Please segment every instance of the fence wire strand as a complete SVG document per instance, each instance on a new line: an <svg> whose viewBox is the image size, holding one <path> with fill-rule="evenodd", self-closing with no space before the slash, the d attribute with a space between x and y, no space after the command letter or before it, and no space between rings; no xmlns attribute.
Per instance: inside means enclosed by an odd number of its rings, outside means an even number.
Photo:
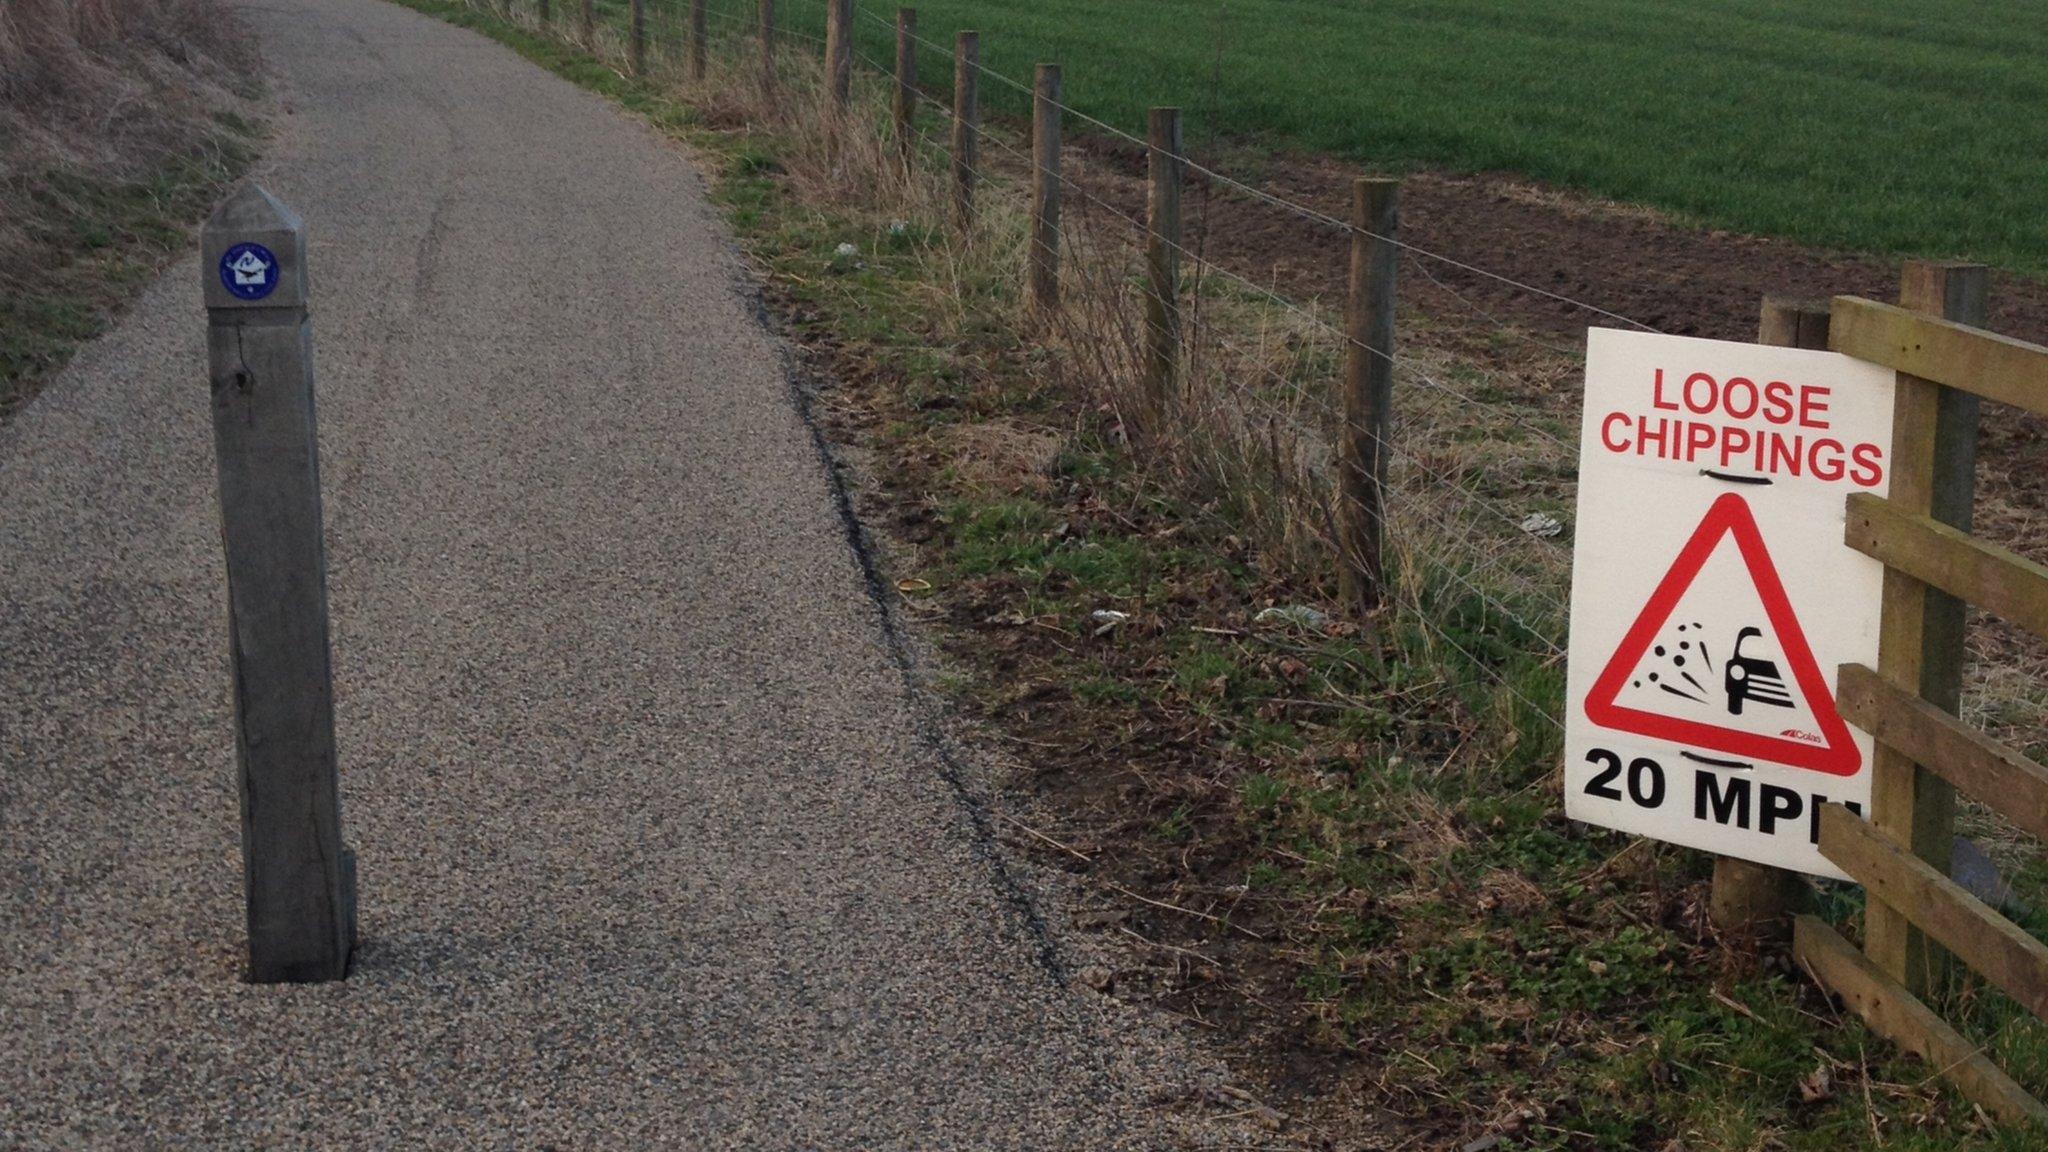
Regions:
<svg viewBox="0 0 2048 1152"><path fill-rule="evenodd" d="M1644 331L1657 332L1652 326L1615 311L1506 276L1394 237L1381 235L1312 207L1261 189L1182 154L1176 155L1181 164L1217 183L1304 219L1345 233L1360 232L1403 251L1501 283L1509 287L1587 311ZM1124 141L1150 150L1150 141L1060 101L1051 102L1061 112ZM1036 97L1035 86L994 70L978 60L973 65L980 74L1021 93ZM944 53L952 51L914 34L909 38L929 49ZM894 31L895 24L862 7L858 12Z"/></svg>
<svg viewBox="0 0 2048 1152"><path fill-rule="evenodd" d="M1309 409L1335 423L1338 431L1360 431L1377 442L1391 457L1403 459L1443 487L1456 492L1504 524L1568 558L1570 549L1561 540L1530 534L1512 512L1389 441L1346 420L1327 397L1314 395L1299 381L1288 379L1270 366L1260 365L1258 370ZM1168 244L1203 273L1215 273L1253 290L1263 298L1347 344L1378 355L1377 350L1350 339L1332 325L1281 296L1203 258L1185 246ZM1476 399L1419 370L1412 361L1383 357L1409 373L1412 379L1466 404L1479 405ZM1104 211L1143 232L1147 226L1061 173L1056 178ZM982 129L977 138L1027 167L1035 165L1035 159L1000 136ZM1242 345L1210 332L1206 337L1222 349L1250 362ZM1538 426L1524 423L1528 430L1552 445L1575 452L1575 448ZM950 157L949 145L920 129L919 134L928 145ZM915 98L950 117L952 111L941 102L919 91ZM1262 403L1270 414L1291 419L1291 414L1282 413L1249 389L1244 394ZM987 183L992 174L967 166L978 182ZM1547 604L1562 610L1562 600L1546 597ZM1044 248L1044 242L1033 236L1027 242ZM1534 626L1518 619L1518 623L1535 631ZM1139 321L1150 328L1149 318Z"/></svg>

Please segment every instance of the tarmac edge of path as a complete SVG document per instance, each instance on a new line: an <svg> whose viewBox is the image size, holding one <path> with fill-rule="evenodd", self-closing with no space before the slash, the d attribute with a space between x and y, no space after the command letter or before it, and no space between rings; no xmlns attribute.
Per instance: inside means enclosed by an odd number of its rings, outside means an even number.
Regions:
<svg viewBox="0 0 2048 1152"><path fill-rule="evenodd" d="M819 375L808 370L742 258L735 285L778 350L790 400L809 436L824 472L833 507L873 608L884 647L900 675L919 741L927 746L955 800L971 824L975 859L989 870L989 882L1023 924L1034 943L1036 961L1058 988L1069 988L1069 970L1038 901L1010 867L995 832L988 803L970 786L965 755L947 728L961 719L928 691L918 673L920 663L882 573L883 564L870 531L858 512L846 466L814 411Z"/></svg>

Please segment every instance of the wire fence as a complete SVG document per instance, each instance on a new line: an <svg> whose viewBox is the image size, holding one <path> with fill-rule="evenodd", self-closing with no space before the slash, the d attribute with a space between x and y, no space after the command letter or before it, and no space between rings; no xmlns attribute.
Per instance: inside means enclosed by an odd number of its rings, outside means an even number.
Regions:
<svg viewBox="0 0 2048 1152"><path fill-rule="evenodd" d="M1176 158L1203 190L1193 237L1165 244L1187 273L1172 337L1183 366L1174 415L1183 452L1217 489L1249 493L1250 517L1336 561L1343 545L1334 526L1335 476L1343 438L1365 436L1391 461L1383 499L1396 563L1387 583L1395 614L1429 641L1457 653L1474 686L1489 688L1541 729L1559 730L1569 565L1568 510L1578 449L1571 431L1533 406L1496 396L1498 382L1441 353L1387 351L1353 339L1331 315L1206 255L1210 194L1234 197L1278 212L1345 243L1360 232L1397 249L1414 268L1500 333L1567 356L1577 354L1488 314L1435 276L1445 268L1584 313L1588 320L1656 331L1632 317L1343 220L1181 154ZM1132 189L1063 163L1057 176L1063 211L1052 252L1060 258L1062 304L1051 320L1073 362L1068 369L1133 409L1152 323L1146 313L1140 247L1153 236L1142 210L1124 206ZM914 150L970 177L982 195L1010 194L1037 169L1027 141L998 124L976 124L975 140L989 148L977 161L955 155L950 141L913 121ZM822 81L825 22L825 3L783 0L775 5L776 83ZM1348 418L1336 383L1342 358L1356 353L1382 359L1395 375L1395 416L1384 435ZM706 29L728 84L760 65L761 8L720 0L705 6ZM641 10L649 67L682 61L690 37L688 0L662 0ZM629 5L598 2L590 50L614 59L630 59ZM1150 152L1150 141L1062 101L1053 102L1062 118ZM868 86L893 86L894 64L872 55L849 28L850 53ZM1034 85L976 62L976 77L1036 100ZM532 23L540 21L537 0L470 0ZM951 124L952 106L921 87L911 94L938 124ZM856 6L856 23L899 34L894 16ZM580 36L576 9L554 0L553 28ZM1019 277L1040 238L1023 228L1014 240ZM913 45L951 61L954 47L911 34ZM949 196L928 188L929 208L943 214Z"/></svg>

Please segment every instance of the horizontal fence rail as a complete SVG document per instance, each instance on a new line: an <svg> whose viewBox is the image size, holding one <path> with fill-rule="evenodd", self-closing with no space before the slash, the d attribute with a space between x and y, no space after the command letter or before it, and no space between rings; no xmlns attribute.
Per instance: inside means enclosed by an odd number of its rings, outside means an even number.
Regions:
<svg viewBox="0 0 2048 1152"><path fill-rule="evenodd" d="M1892 568L2025 628L2039 636L2048 637L2048 568L1931 518L1904 513L1884 499L1864 492L1849 497L1845 543Z"/></svg>
<svg viewBox="0 0 2048 1152"><path fill-rule="evenodd" d="M1833 303L1834 346L1837 351L2038 414L2048 414L2048 348L1898 307L1853 297L1838 297Z"/></svg>
<svg viewBox="0 0 2048 1152"><path fill-rule="evenodd" d="M1822 984L1833 991L1879 1035L1920 1058L1952 1080L1967 1097L2004 1122L2048 1125L2048 1110L1992 1062L1983 1051L1902 987L1832 928L1819 918L1804 914L1795 920L1794 949L1795 959Z"/></svg>
<svg viewBox="0 0 2048 1152"><path fill-rule="evenodd" d="M1865 820L1838 803L1822 805L1820 846L1824 855L1865 886L1871 896L1903 911L1912 921L2035 1015L2048 1019L2048 948L1924 861L1908 853Z"/></svg>
<svg viewBox="0 0 2048 1152"><path fill-rule="evenodd" d="M1867 666L1850 664L1839 669L1837 705L1845 719L1869 732L1875 740L1912 758L1980 802L1999 805L2018 827L2042 839L2048 839L2048 770L2017 751L1968 726L1959 718L1892 684Z"/></svg>

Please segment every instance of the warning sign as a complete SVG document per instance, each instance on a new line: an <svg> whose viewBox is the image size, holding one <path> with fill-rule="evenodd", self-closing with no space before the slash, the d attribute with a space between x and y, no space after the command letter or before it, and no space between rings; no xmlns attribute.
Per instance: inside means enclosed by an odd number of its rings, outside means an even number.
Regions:
<svg viewBox="0 0 2048 1152"><path fill-rule="evenodd" d="M1596 329L1590 332L1575 552L1566 737L1567 812L1575 819L1803 871L1840 876L1815 849L1819 804L1832 800L1867 808L1871 741L1843 721L1834 704L1834 669L1843 662L1876 663L1882 566L1842 544L1845 498L1851 491L1887 492L1893 379L1888 370L1830 353Z"/></svg>
<svg viewBox="0 0 2048 1152"><path fill-rule="evenodd" d="M1855 776L1862 757L1834 708L1828 680L1817 665L1746 500L1733 492L1719 496L1685 545L1584 702L1588 717L1603 727L1681 743L1735 757L1725 765L1739 768L1758 758L1839 776ZM1724 594L1687 596L1700 584ZM1704 617L1724 616L1711 631Z"/></svg>

